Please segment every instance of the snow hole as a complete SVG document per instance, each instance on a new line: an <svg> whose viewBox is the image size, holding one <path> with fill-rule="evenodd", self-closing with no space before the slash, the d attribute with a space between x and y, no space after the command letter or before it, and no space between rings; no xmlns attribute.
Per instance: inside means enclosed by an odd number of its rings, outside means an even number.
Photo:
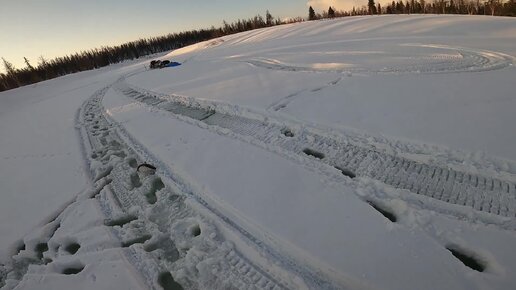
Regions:
<svg viewBox="0 0 516 290"><path fill-rule="evenodd" d="M356 174L353 172L347 169L337 166L334 167L338 170L344 175L348 177L353 179L354 178L356 177Z"/></svg>
<svg viewBox="0 0 516 290"><path fill-rule="evenodd" d="M68 245L64 248L66 252L71 253L69 254L74 255L79 250L81 246L77 243L72 243Z"/></svg>
<svg viewBox="0 0 516 290"><path fill-rule="evenodd" d="M67 275L74 275L79 273L86 267L84 266L80 266L76 267L70 267L63 269L64 270L60 273Z"/></svg>
<svg viewBox="0 0 516 290"><path fill-rule="evenodd" d="M156 179L152 181L152 184L150 190L145 194L148 203L153 204L157 202L157 198L156 193L157 192L165 187L161 179L160 178L156 178Z"/></svg>
<svg viewBox="0 0 516 290"><path fill-rule="evenodd" d="M475 255L473 254L460 249L456 246L452 245L450 245L445 248L450 251L454 257L461 261L464 265L474 270L479 272L483 272L484 271L486 267L484 263L475 257Z"/></svg>
<svg viewBox="0 0 516 290"><path fill-rule="evenodd" d="M158 280L159 285L165 290L181 290L184 288L174 280L170 272L164 272L159 275Z"/></svg>
<svg viewBox="0 0 516 290"><path fill-rule="evenodd" d="M287 128L285 128L281 130L281 132L284 136L289 137L294 137L294 133L289 129Z"/></svg>
<svg viewBox="0 0 516 290"><path fill-rule="evenodd" d="M308 148L307 148L303 150L303 154L304 153L307 155L312 156L318 159L322 159L326 156L324 154L315 150Z"/></svg>
<svg viewBox="0 0 516 290"><path fill-rule="evenodd" d="M195 237L196 237L200 235L201 234L201 230L199 225L195 225L191 228L190 233Z"/></svg>
<svg viewBox="0 0 516 290"><path fill-rule="evenodd" d="M49 258L44 258L43 261L44 264L46 265L52 262L53 260Z"/></svg>
<svg viewBox="0 0 516 290"><path fill-rule="evenodd" d="M22 251L26 249L26 246L24 242L22 241L18 242L20 243L17 248L16 250L18 255L21 251Z"/></svg>
<svg viewBox="0 0 516 290"><path fill-rule="evenodd" d="M397 218L394 213L390 212L389 210L382 206L380 206L376 203L371 201L367 201L369 205L370 205L381 214L392 222L396 222L397 220Z"/></svg>
<svg viewBox="0 0 516 290"><path fill-rule="evenodd" d="M120 218L106 221L103 223L107 226L112 226L110 227L118 226L122 227L124 225L138 219L136 216L129 215Z"/></svg>
<svg viewBox="0 0 516 290"><path fill-rule="evenodd" d="M43 258L43 253L49 250L48 245L47 243L38 243L34 249L36 253L38 258L41 259Z"/></svg>

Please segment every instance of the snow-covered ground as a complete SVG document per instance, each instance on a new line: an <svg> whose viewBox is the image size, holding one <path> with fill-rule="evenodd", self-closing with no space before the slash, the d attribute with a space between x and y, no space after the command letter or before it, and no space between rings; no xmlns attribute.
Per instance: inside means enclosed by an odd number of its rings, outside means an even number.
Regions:
<svg viewBox="0 0 516 290"><path fill-rule="evenodd" d="M516 18L465 16L398 16L358 17L286 25L242 33L190 46L170 53L163 58L181 62L179 67L146 71L147 60L69 76L0 94L0 285L7 289L64 289L73 286L80 289L434 289L510 289L516 287L516 136L515 132Z"/></svg>

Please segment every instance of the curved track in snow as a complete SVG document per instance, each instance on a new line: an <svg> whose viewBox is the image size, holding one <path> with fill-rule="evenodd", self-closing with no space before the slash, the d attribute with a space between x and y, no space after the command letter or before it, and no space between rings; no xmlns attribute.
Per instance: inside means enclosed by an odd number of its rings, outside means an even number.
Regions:
<svg viewBox="0 0 516 290"><path fill-rule="evenodd" d="M253 138L268 145L277 146L285 150L298 155L315 158L319 161L335 168L351 178L358 177L366 177L379 181L396 188L407 190L418 195L422 195L454 205L464 206L495 215L512 218L516 217L516 183L509 181L415 161L356 144L325 136L305 130L296 132L281 125L281 122L274 122L272 116L263 116L263 121L242 116L218 112L210 108L209 104L189 104L178 98L162 96L121 83L118 87L120 91L127 96L151 106L200 121L206 124L230 130L236 134Z"/></svg>
<svg viewBox="0 0 516 290"><path fill-rule="evenodd" d="M497 52L468 48L434 44L418 44L408 43L390 47L386 52L376 51L334 52L343 58L344 63L328 63L298 64L285 62L278 59L268 58L258 58L245 61L254 66L274 70L300 72L317 72L346 73L373 74L429 74L475 72L490 71L504 68L513 64L514 60L512 56ZM412 48L411 52L396 52L397 49ZM418 54L414 53L414 48L424 50ZM340 59L337 55L334 59Z"/></svg>

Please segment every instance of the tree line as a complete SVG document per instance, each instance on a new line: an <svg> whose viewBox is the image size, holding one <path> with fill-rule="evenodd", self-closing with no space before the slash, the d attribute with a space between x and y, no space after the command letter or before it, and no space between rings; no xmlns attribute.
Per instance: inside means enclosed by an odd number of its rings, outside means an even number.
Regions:
<svg viewBox="0 0 516 290"><path fill-rule="evenodd" d="M499 0L488 0L484 2L477 0L434 0L433 2L422 0L401 0L395 1L383 6L379 3L375 4L374 0L368 0L368 4L361 7L354 7L348 11L338 11L333 7L329 7L329 9L320 13L316 13L312 7L309 8L308 20L313 20L338 17L365 15L396 14L458 14L504 16L516 16L516 0L509 0L505 1Z"/></svg>
<svg viewBox="0 0 516 290"><path fill-rule="evenodd" d="M176 49L199 42L227 35L250 30L299 21L303 21L302 17L282 21L274 17L267 11L264 17L260 15L247 19L240 19L231 23L224 21L222 26L218 28L213 27L206 29L201 29L169 34L164 36L141 39L116 46L108 46L80 52L48 60L41 56L37 65L33 65L24 57L25 67L17 68L6 59L2 58L5 73L0 73L0 91L3 91L69 74L98 68L128 60L138 59L144 56Z"/></svg>

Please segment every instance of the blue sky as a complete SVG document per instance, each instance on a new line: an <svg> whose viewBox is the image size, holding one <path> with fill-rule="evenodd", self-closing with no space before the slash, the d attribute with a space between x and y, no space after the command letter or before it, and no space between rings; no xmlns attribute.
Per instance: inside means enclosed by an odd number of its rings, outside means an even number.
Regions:
<svg viewBox="0 0 516 290"><path fill-rule="evenodd" d="M187 1L165 0L46 0L0 0L0 55L19 67L23 66L24 55L35 65L40 55L50 58L106 45L114 45L144 37L155 36L196 28L220 26L223 20L230 22L239 18L248 18L258 14L264 15L268 8L274 17L305 16L307 9L307 0L263 0L249 1L211 0L191 0Z"/></svg>

